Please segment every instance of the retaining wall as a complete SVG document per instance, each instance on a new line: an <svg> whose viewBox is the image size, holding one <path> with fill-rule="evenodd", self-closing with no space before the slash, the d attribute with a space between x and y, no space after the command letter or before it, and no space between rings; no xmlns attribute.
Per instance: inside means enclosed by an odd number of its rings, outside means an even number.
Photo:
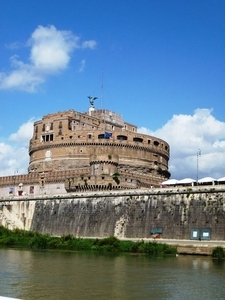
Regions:
<svg viewBox="0 0 225 300"><path fill-rule="evenodd" d="M70 234L81 237L107 237L113 235L119 238L151 238L150 231L154 228L161 228L163 232L162 237L166 239L190 239L190 234L193 229L209 229L211 234L210 240L225 240L225 186L215 187L203 187L205 188L160 189L112 192L105 192L78 194L65 194L50 196L43 195L36 197L20 196L22 197L4 197L0 198L0 215L2 224L10 228L17 227L29 230L33 230L54 235L61 235Z"/></svg>

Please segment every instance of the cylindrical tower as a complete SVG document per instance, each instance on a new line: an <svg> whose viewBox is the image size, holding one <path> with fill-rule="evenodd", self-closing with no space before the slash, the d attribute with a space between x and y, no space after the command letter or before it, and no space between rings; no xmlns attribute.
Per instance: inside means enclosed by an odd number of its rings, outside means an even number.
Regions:
<svg viewBox="0 0 225 300"><path fill-rule="evenodd" d="M105 110L95 110L91 109L86 113L80 113L72 110L46 115L40 120L34 123L34 127L33 136L30 142L29 155L30 153L29 173L34 172L52 172L72 170L86 169L90 176L100 176L104 174L111 175L116 172L118 172L131 178L136 178L139 182L143 182L143 186L147 186L154 182L154 185L160 184L164 178L169 178L168 164L169 158L169 145L165 141L155 137L143 134L137 132L137 126L124 122L121 116L113 112Z"/></svg>

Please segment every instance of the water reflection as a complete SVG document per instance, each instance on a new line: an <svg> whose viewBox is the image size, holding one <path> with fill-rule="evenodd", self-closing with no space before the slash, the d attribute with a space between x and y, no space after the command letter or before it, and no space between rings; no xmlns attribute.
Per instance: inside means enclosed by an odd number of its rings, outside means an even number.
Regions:
<svg viewBox="0 0 225 300"><path fill-rule="evenodd" d="M26 300L46 299L49 300L66 299L70 300L83 299L87 300L92 299L113 299L133 300L142 299L200 299L224 299L225 290L224 283L224 264L215 264L210 257L184 256L179 256L175 258L151 258L145 255L99 255L91 253L61 252L48 251L38 252L15 250L1 250L0 252L0 294L5 296L16 297Z"/></svg>

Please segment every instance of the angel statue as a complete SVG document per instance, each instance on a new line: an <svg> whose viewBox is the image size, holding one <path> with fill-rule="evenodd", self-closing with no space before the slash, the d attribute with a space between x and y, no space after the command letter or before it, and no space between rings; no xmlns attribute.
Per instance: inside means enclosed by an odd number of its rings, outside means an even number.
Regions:
<svg viewBox="0 0 225 300"><path fill-rule="evenodd" d="M95 106L94 105L94 101L98 98L96 97L88 96L91 107Z"/></svg>

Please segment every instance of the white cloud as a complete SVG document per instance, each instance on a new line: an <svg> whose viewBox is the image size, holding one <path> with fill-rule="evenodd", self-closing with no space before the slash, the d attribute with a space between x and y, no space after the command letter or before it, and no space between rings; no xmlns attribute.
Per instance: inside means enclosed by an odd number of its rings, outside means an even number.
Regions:
<svg viewBox="0 0 225 300"><path fill-rule="evenodd" d="M45 81L47 76L55 74L67 68L71 58L71 53L76 49L88 48L93 49L95 48L97 43L94 40L81 42L79 37L74 35L71 31L63 31L57 30L53 25L46 27L38 26L32 34L27 44L30 49L29 64L19 60L18 56L15 55L11 57L11 65L13 69L11 72L7 73L0 72L0 89L16 89L31 92L35 92L39 85Z"/></svg>
<svg viewBox="0 0 225 300"><path fill-rule="evenodd" d="M14 142L15 142L21 146L22 145L27 147L32 136L33 132L33 126L34 120L32 119L28 121L28 122L21 125L16 133L11 134L9 137L9 141Z"/></svg>
<svg viewBox="0 0 225 300"><path fill-rule="evenodd" d="M34 120L32 119L27 122L21 125L16 133L11 134L8 139L8 143L0 143L0 176L12 175L17 173L20 174L27 174L27 171L29 163L29 156L28 152L29 142L32 136L33 130L33 124Z"/></svg>
<svg viewBox="0 0 225 300"><path fill-rule="evenodd" d="M170 147L170 154L169 169L171 173L171 178L182 179L186 177L191 177L196 180L197 174L197 155L198 149L201 149L201 155L198 159L198 177L201 178L207 176L209 176L217 178L225 176L225 123L215 119L212 114L212 110L208 109L196 109L193 115L175 115L161 128L153 132L145 128L140 128L139 132L156 136L163 139L169 143Z"/></svg>
<svg viewBox="0 0 225 300"><path fill-rule="evenodd" d="M96 41L92 40L87 41L83 42L82 47L82 48L86 48L95 49L97 45Z"/></svg>
<svg viewBox="0 0 225 300"><path fill-rule="evenodd" d="M74 36L71 31L59 31L53 26L47 27L39 26L33 33L29 42L31 49L30 60L35 69L41 71L39 72L53 73L57 72L66 68L70 60L70 54L74 48L79 48L79 38Z"/></svg>
<svg viewBox="0 0 225 300"><path fill-rule="evenodd" d="M86 64L86 61L83 59L80 64L79 72L83 72L85 68Z"/></svg>
<svg viewBox="0 0 225 300"><path fill-rule="evenodd" d="M8 144L2 143L0 143L0 163L1 167L0 172L0 176L12 175L17 173L20 174L27 174L27 170L29 161L28 148L19 146L20 147L14 147Z"/></svg>

